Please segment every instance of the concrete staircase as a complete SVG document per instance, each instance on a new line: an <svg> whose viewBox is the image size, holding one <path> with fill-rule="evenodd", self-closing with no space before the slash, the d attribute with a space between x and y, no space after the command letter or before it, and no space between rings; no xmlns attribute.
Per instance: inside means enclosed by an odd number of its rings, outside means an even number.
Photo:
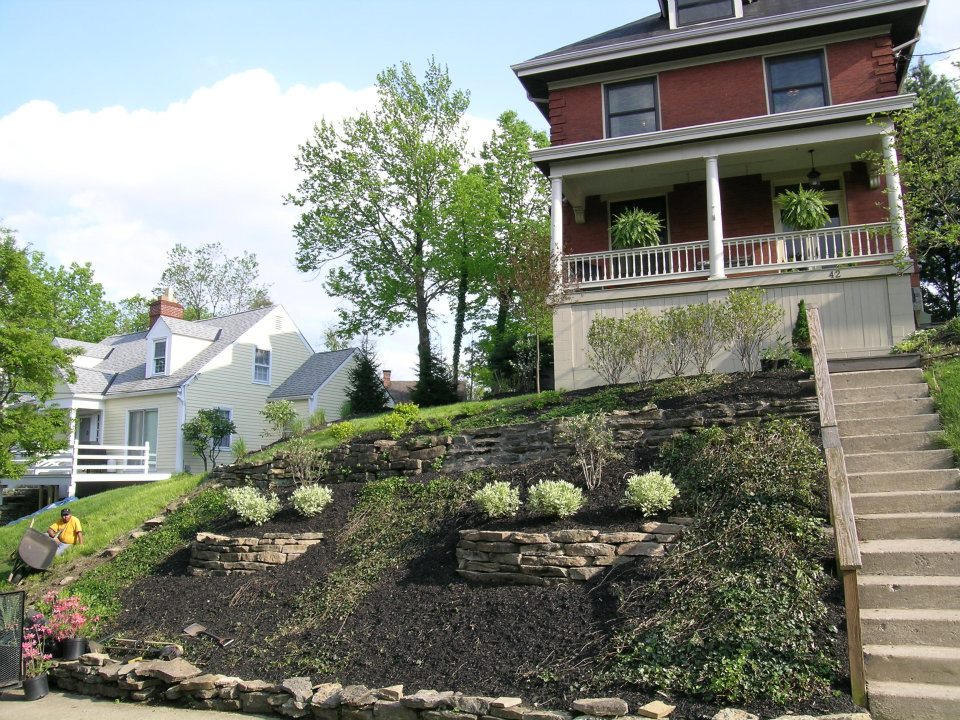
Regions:
<svg viewBox="0 0 960 720"><path fill-rule="evenodd" d="M831 372L831 382L863 561L858 584L867 687L871 712L876 720L960 720L960 472L955 468L952 451L941 448L936 441L940 423L919 368Z"/></svg>

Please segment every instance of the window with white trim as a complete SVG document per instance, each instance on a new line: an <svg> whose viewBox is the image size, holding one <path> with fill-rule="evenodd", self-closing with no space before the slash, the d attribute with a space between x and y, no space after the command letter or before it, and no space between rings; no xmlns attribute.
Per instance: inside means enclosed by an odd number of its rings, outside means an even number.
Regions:
<svg viewBox="0 0 960 720"><path fill-rule="evenodd" d="M658 118L656 78L647 78L641 80L605 85L605 92L607 137L619 137L653 132L659 129Z"/></svg>
<svg viewBox="0 0 960 720"><path fill-rule="evenodd" d="M228 434L220 439L218 446L221 449L230 449L232 442L232 434ZM213 408L214 412L224 417L229 421L232 420L232 409L222 408Z"/></svg>
<svg viewBox="0 0 960 720"><path fill-rule="evenodd" d="M781 113L825 106L829 104L827 88L827 80L824 55L821 50L766 58L767 79L770 108L771 113Z"/></svg>
<svg viewBox="0 0 960 720"><path fill-rule="evenodd" d="M271 350L255 349L253 381L256 383L267 384L271 383L270 382Z"/></svg>
<svg viewBox="0 0 960 720"><path fill-rule="evenodd" d="M166 373L166 359L167 343L166 339L154 340L153 351L153 375L162 375Z"/></svg>
<svg viewBox="0 0 960 720"><path fill-rule="evenodd" d="M676 22L677 27L736 17L736 6L734 0L675 0L677 17Z"/></svg>

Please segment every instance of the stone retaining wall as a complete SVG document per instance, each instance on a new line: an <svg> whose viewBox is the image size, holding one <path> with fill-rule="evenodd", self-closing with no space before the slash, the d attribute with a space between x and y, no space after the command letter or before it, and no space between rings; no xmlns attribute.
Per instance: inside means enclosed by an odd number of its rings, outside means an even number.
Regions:
<svg viewBox="0 0 960 720"><path fill-rule="evenodd" d="M320 482L365 481L387 477L420 475L439 459L445 471L460 472L486 467L546 460L569 455L572 449L556 439L558 420L461 431L457 435L431 434L394 440L361 438L330 450L330 470ZM771 416L817 420L818 414L815 396L800 399L700 404L696 408L664 409L651 404L638 410L620 410L609 414L608 419L619 449L652 448L689 430L709 426L729 427L757 421ZM292 487L296 483L281 452L269 463L224 466L214 469L210 476L229 486L251 484L263 491Z"/></svg>
<svg viewBox="0 0 960 720"><path fill-rule="evenodd" d="M322 720L593 720L628 716L629 704L620 698L587 698L574 701L568 711L537 708L516 697L485 697L449 691L422 690L406 695L402 685L380 688L332 683L314 685L309 677L290 678L276 684L206 673L182 659L145 661L121 663L104 654L88 653L77 661L59 662L50 671L52 683L61 690L134 702L157 701L182 705L197 709L280 715L295 718L313 717ZM660 700L635 708L635 715L643 717L666 717L673 708ZM729 709L714 715L714 720L760 720L754 715ZM831 720L870 720L870 715L864 714L830 715ZM774 720L786 720L797 716L784 716Z"/></svg>
<svg viewBox="0 0 960 720"><path fill-rule="evenodd" d="M224 576L234 574L250 574L295 560L310 547L323 541L323 533L265 533L263 537L230 537L201 531L191 546L191 553L187 574L199 576Z"/></svg>
<svg viewBox="0 0 960 720"><path fill-rule="evenodd" d="M539 533L508 531L462 530L456 552L459 575L470 580L501 584L548 585L570 582L586 582L612 566L635 560L638 556L661 556L675 542L686 526L693 522L688 518L670 518L668 523L650 522L641 526L637 532L607 532L589 529L571 529Z"/></svg>

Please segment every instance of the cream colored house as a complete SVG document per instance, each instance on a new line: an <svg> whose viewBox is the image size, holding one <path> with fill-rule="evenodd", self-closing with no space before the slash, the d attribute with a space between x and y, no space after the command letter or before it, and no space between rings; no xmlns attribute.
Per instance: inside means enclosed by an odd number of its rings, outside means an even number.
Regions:
<svg viewBox="0 0 960 720"><path fill-rule="evenodd" d="M57 339L61 346L79 348L82 354L75 358L76 382L62 384L50 403L69 409L74 428L71 451L74 476L85 479L84 470L117 476L132 467L140 479L156 479L181 471L202 471L203 463L184 442L181 427L201 409L220 409L231 418L237 429L236 435L225 439L218 463L232 460L229 445L240 436L251 449L274 440L260 412L273 392L279 388L315 353L283 307L278 305L200 321L183 321L183 308L168 295L151 304L151 326L147 332L110 337L97 344ZM39 473L34 469L23 481L29 484ZM56 459L49 460L49 474L55 474ZM143 463L143 448L148 445L149 460ZM78 461L75 447L82 450Z"/></svg>
<svg viewBox="0 0 960 720"><path fill-rule="evenodd" d="M310 357L278 387L268 397L268 401L287 400L292 402L299 416L306 420L318 411L323 411L326 421L340 420L346 399L350 369L355 365L359 351L356 347L342 350L316 353Z"/></svg>

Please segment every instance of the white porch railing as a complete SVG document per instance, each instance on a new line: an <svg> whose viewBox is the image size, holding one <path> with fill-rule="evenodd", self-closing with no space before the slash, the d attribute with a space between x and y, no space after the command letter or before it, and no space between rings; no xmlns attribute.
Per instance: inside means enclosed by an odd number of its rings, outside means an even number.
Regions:
<svg viewBox="0 0 960 720"><path fill-rule="evenodd" d="M68 450L38 461L27 469L23 478L51 476L71 476L79 474L138 475L147 475L156 470L157 452L151 452L149 442L141 446L99 445L75 445Z"/></svg>
<svg viewBox="0 0 960 720"><path fill-rule="evenodd" d="M830 228L815 231L782 233L725 239L724 244L724 266L727 274L757 271L777 271L789 269L805 269L844 264L873 263L894 258L893 227L888 223L871 224ZM707 278L710 273L710 255L708 242L704 241L564 256L563 260L567 280L576 286L589 286L638 283L687 278Z"/></svg>

